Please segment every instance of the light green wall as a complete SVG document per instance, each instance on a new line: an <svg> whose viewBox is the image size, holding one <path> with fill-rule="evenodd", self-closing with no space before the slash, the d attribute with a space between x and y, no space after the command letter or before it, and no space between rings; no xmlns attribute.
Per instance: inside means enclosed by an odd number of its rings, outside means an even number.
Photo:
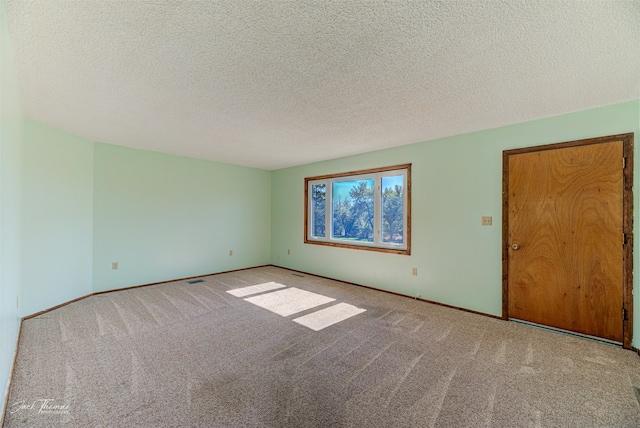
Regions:
<svg viewBox="0 0 640 428"><path fill-rule="evenodd" d="M95 151L94 224L93 243L94 259L93 290L97 291L267 264L270 260L270 209L271 197L270 172L261 170L96 143ZM112 270L112 262L119 262L119 270Z"/></svg>
<svg viewBox="0 0 640 428"><path fill-rule="evenodd" d="M640 133L640 100L627 103L387 150L272 172L95 143L24 118L18 92L18 83L7 30L4 3L0 1L1 68L0 85L0 388L5 392L21 317L92 292L270 263L424 298L495 315L501 312L501 154L506 149L628 132ZM303 244L303 177L406 163L413 163L412 256L402 256ZM634 276L634 346L640 347L640 277ZM635 218L640 220L638 192L639 162L635 157ZM479 226L482 215L493 215L493 227ZM640 252L636 243L634 264L639 267ZM411 267L418 267L418 277L411 276ZM119 262L119 270L110 269L113 261ZM20 309L16 308L16 296L20 296Z"/></svg>
<svg viewBox="0 0 640 428"><path fill-rule="evenodd" d="M500 316L502 305L501 260L502 150L638 131L639 100L631 102L421 143L392 149L275 171L272 176L272 260L273 264L405 294L494 315ZM393 165L412 162L412 255L407 256L303 244L304 177ZM634 327L635 333L634 346L640 344L640 314L638 280L638 274L634 280L635 308ZM493 216L493 226L480 226L481 216ZM637 189L635 195L636 219L639 203ZM418 277L411 276L412 267L418 267ZM638 249L634 265L638 266Z"/></svg>
<svg viewBox="0 0 640 428"><path fill-rule="evenodd" d="M23 192L22 219L23 269L22 276L25 285L22 290L22 315L28 315L90 293L92 276L93 184L93 143L87 140L31 120L25 120L25 126L22 180Z"/></svg>
<svg viewBox="0 0 640 428"><path fill-rule="evenodd" d="M267 171L95 143L38 122L23 118L13 64L7 58L10 51L3 33L2 46L2 104L0 197L0 301L2 357L0 371L3 393L6 388L15 347L20 318L94 292L153 282L268 264L270 260L271 218L271 173ZM119 270L111 270L112 261L119 261ZM16 308L16 296L20 297L20 309Z"/></svg>
<svg viewBox="0 0 640 428"><path fill-rule="evenodd" d="M22 180L22 275L25 286L21 292L21 315L28 315L93 292L260 265L269 264L270 255L270 173L266 171L96 143L27 119L24 129ZM119 270L111 270L111 262L119 262Z"/></svg>
<svg viewBox="0 0 640 428"><path fill-rule="evenodd" d="M18 88L18 83L8 30L4 2L0 2L0 395L3 405L16 343L20 319L20 313L16 305L16 298L20 295L21 273L21 187L21 177L20 168L22 160L23 114Z"/></svg>

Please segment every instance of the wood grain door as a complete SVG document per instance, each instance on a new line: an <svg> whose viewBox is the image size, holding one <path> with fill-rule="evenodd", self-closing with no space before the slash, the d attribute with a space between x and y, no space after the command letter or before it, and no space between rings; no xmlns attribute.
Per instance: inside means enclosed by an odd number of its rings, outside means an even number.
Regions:
<svg viewBox="0 0 640 428"><path fill-rule="evenodd" d="M623 139L587 144L567 144L552 148L545 147L523 152L512 151L505 160L507 196L505 245L507 271L506 310L508 318L523 320L623 343L624 318L625 268L624 154L625 150Z"/></svg>

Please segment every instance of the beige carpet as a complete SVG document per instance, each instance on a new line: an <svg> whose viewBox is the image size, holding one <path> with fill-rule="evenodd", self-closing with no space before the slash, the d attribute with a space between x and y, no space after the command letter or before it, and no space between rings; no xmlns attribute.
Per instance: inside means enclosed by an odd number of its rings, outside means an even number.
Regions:
<svg viewBox="0 0 640 428"><path fill-rule="evenodd" d="M159 427L163 426L248 427L640 427L640 406L632 388L640 386L640 357L633 352L602 344L311 276L300 277L280 268L268 267L202 278L205 282L194 284L178 282L94 296L24 322L4 426L8 427ZM256 304L270 300L251 298L294 288L328 298L314 300L315 306L296 305L296 313L284 316ZM226 291L261 286L232 294Z"/></svg>

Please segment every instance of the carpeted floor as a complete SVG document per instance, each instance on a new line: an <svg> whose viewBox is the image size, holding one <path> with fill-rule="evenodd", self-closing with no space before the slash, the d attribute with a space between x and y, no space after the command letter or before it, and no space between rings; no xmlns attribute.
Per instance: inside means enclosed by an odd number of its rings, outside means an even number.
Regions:
<svg viewBox="0 0 640 428"><path fill-rule="evenodd" d="M640 356L615 347L307 275L300 277L277 267L267 267L207 277L200 283L176 282L89 297L24 322L5 420L5 427L179 427L486 427L640 427L640 406L633 389L640 386ZM295 305L282 298L296 295Z"/></svg>

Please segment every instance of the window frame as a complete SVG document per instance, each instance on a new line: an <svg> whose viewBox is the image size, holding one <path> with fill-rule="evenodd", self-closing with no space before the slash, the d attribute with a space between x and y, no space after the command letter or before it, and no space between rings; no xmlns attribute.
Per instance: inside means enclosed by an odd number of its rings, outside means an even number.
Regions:
<svg viewBox="0 0 640 428"><path fill-rule="evenodd" d="M411 245L411 163L385 167L304 178L304 243L308 244L329 246L405 255L410 255ZM358 241L359 242L350 241L346 242L333 238L333 214L332 209L333 205L332 198L333 183L337 182L362 180L374 178L374 242ZM404 205L403 214L404 219L403 236L403 244L389 243L382 242L381 236L383 228L382 221L382 177L404 175L403 201ZM325 237L318 237L312 236L313 204L311 185L326 184L325 221Z"/></svg>

